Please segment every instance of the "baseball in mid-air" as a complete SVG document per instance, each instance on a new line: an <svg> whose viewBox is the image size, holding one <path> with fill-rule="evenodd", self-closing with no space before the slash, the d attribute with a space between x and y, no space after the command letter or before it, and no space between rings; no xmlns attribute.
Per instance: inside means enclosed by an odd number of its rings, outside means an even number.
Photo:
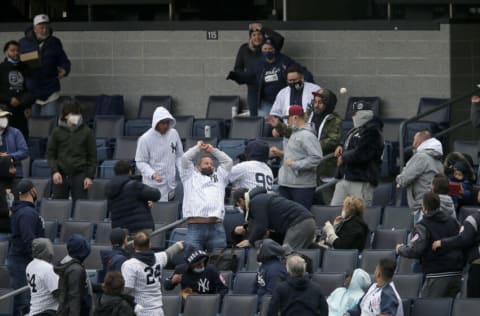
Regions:
<svg viewBox="0 0 480 316"><path fill-rule="evenodd" d="M341 89L339 90L341 94L343 94L347 93L347 89L345 87L341 87L343 88L339 88Z"/></svg>

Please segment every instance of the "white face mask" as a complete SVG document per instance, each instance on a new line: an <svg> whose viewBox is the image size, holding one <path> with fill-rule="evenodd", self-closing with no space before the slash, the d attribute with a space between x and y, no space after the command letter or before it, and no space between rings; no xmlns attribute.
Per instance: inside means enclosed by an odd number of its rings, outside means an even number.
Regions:
<svg viewBox="0 0 480 316"><path fill-rule="evenodd" d="M68 117L67 121L73 125L78 125L80 121L81 117L81 115L77 114L70 114Z"/></svg>
<svg viewBox="0 0 480 316"><path fill-rule="evenodd" d="M0 127L1 129L5 129L8 125L8 119L5 117L1 117L0 120Z"/></svg>

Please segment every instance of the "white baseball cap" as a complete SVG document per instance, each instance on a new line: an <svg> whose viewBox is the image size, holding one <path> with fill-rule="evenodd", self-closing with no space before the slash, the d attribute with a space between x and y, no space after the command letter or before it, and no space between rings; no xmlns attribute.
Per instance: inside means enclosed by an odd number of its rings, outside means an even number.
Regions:
<svg viewBox="0 0 480 316"><path fill-rule="evenodd" d="M49 23L50 21L48 16L44 14L38 14L40 15L36 15L33 20L33 25L35 26L39 24L45 23Z"/></svg>

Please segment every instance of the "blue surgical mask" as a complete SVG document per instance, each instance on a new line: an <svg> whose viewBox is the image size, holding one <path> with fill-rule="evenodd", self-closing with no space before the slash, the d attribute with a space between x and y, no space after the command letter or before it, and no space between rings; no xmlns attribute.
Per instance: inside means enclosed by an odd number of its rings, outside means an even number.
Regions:
<svg viewBox="0 0 480 316"><path fill-rule="evenodd" d="M16 60L10 57L7 57L7 61L10 62L10 63L16 65L14 64L18 64L19 60Z"/></svg>
<svg viewBox="0 0 480 316"><path fill-rule="evenodd" d="M193 271L196 273L200 273L204 272L205 268L203 267L199 268L193 268Z"/></svg>
<svg viewBox="0 0 480 316"><path fill-rule="evenodd" d="M275 52L271 51L265 51L267 52L262 52L263 57L266 59L270 60L274 58L275 54Z"/></svg>

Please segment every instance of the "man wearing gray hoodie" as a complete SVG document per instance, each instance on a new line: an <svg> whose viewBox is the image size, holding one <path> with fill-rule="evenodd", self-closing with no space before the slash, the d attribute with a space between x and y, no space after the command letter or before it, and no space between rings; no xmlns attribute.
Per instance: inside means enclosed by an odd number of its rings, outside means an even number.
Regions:
<svg viewBox="0 0 480 316"><path fill-rule="evenodd" d="M411 210L415 212L416 223L421 219L421 212L423 195L431 190L431 185L434 175L443 172L443 166L442 161L443 151L441 142L431 136L429 131L424 130L416 133L413 140L414 154L406 164L402 171L396 178L397 188L406 188L408 205Z"/></svg>
<svg viewBox="0 0 480 316"><path fill-rule="evenodd" d="M294 201L310 209L312 204L316 186L316 169L323 155L322 150L314 131L312 127L305 122L303 107L299 105L292 105L289 109L289 114L288 123L292 128L292 132L284 152L284 162L279 171L278 180L279 186L279 194L286 198Z"/></svg>
<svg viewBox="0 0 480 316"><path fill-rule="evenodd" d="M59 305L57 300L58 290L58 285L59 277L54 271L53 266L51 262L53 258L53 246L51 242L48 238L37 238L32 241L32 253L33 259L27 266L26 271L26 275L30 291L31 298L30 303L30 315L34 315L45 314L52 315L56 314Z"/></svg>
<svg viewBox="0 0 480 316"><path fill-rule="evenodd" d="M173 128L177 122L165 107L158 107L153 114L152 127L143 134L138 140L135 158L136 164L142 175L142 182L147 185L158 189L161 194L160 201L166 201L173 200L175 194L176 182L175 178L176 172L176 164L183 154L183 147L178 132Z"/></svg>

